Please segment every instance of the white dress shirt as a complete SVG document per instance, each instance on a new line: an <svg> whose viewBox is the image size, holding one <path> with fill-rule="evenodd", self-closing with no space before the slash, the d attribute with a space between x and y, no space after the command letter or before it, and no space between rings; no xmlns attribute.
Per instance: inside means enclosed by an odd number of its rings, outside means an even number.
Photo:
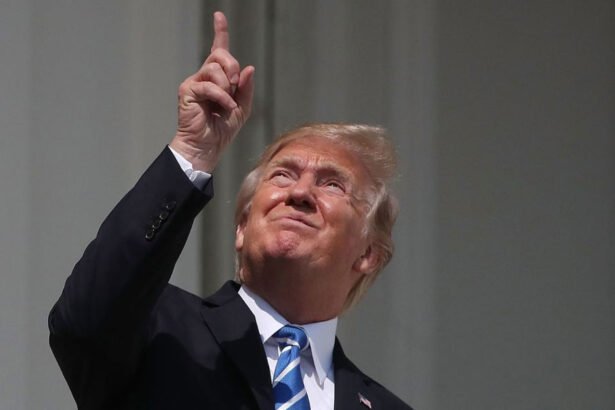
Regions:
<svg viewBox="0 0 615 410"><path fill-rule="evenodd" d="M301 325L294 325L301 327L305 332L309 341L309 348L301 352L301 370L306 391L310 402L311 410L329 410L334 408L334 376L332 359L337 321L337 317L326 321ZM243 285L238 292L248 307L254 315L265 350L272 380L280 352L279 345L271 337L282 327L290 323L285 319L269 304L259 296Z"/></svg>
<svg viewBox="0 0 615 410"><path fill-rule="evenodd" d="M337 323L337 317L326 321L301 325L295 325L304 329L309 342L309 348L302 352L300 365L304 383L312 410L330 410L334 408L334 375L332 359ZM284 318L267 302L244 285L238 292L240 296L254 315L266 355L272 381L280 350L279 345L271 338L280 328L290 323ZM191 163L175 150L169 147L185 174L194 185L201 190L212 176L208 173L194 169Z"/></svg>
<svg viewBox="0 0 615 410"><path fill-rule="evenodd" d="M168 147L178 162L178 163L188 178L197 188L202 189L211 178L210 174L206 172L194 169L192 164L179 153L169 146Z"/></svg>

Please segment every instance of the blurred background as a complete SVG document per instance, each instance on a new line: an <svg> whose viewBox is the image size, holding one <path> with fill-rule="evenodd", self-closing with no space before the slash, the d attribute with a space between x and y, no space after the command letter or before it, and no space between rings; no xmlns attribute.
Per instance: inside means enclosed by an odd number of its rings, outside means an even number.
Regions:
<svg viewBox="0 0 615 410"><path fill-rule="evenodd" d="M172 137L176 124L176 86L199 67L211 44L211 12L222 9L229 19L232 50L242 64L256 65L257 94L254 115L222 162L216 175L216 199L195 227L172 281L203 296L233 276L232 209L239 181L265 144L281 131L308 121L367 122L388 127L399 150L400 167L397 187L402 209L395 232L398 253L361 305L342 319L339 335L349 355L364 370L419 410L478 409L615 409L615 77L615 2L595 0L471 1L438 0L256 1L136 0L82 1L0 0L0 410L71 409L76 407L48 346L47 315L72 268L107 213Z"/></svg>

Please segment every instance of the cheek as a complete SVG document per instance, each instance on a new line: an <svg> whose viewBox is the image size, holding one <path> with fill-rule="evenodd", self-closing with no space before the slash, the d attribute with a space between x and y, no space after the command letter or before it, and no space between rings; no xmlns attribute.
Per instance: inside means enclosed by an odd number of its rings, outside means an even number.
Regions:
<svg viewBox="0 0 615 410"><path fill-rule="evenodd" d="M268 201L273 205L278 204L276 203L284 202L286 198L286 191L282 189L270 189L272 190L268 190Z"/></svg>
<svg viewBox="0 0 615 410"><path fill-rule="evenodd" d="M236 246L247 244L254 243L255 239L260 237L262 233L268 232L267 227L267 217L277 205L284 202L284 193L279 190L263 188L259 189L252 199L250 207L246 219L244 227L240 232L238 231L236 238Z"/></svg>
<svg viewBox="0 0 615 410"><path fill-rule="evenodd" d="M363 242L366 236L365 221L365 216L354 207L352 205L350 201L341 200L336 203L323 201L321 208L324 218L327 222L327 225L332 229L334 237L339 237L347 246L352 242Z"/></svg>
<svg viewBox="0 0 615 410"><path fill-rule="evenodd" d="M258 217L264 216L273 208L280 203L284 203L286 197L284 191L280 189L275 189L271 187L262 187L257 193L252 200L252 204L251 213Z"/></svg>
<svg viewBox="0 0 615 410"><path fill-rule="evenodd" d="M324 217L328 219L331 223L338 224L360 225L363 219L362 215L353 205L351 201L345 198L327 198L319 201L321 211Z"/></svg>

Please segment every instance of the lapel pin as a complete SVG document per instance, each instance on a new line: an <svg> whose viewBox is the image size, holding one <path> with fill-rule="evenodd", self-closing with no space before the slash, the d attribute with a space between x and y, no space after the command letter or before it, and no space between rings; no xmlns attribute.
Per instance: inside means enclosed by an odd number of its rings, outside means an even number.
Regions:
<svg viewBox="0 0 615 410"><path fill-rule="evenodd" d="M358 393L359 402L365 406L370 409L372 409L372 406L370 400L369 400L364 396L360 393Z"/></svg>

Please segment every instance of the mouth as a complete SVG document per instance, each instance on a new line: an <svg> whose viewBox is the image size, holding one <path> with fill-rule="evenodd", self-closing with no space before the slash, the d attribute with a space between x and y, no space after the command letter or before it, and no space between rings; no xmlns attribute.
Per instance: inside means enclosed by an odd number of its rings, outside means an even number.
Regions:
<svg viewBox="0 0 615 410"><path fill-rule="evenodd" d="M294 215L290 214L292 215L286 215L279 218L277 218L277 220L283 222L288 223L292 225L306 226L312 228L317 228L317 226L312 222L306 218L300 215Z"/></svg>

